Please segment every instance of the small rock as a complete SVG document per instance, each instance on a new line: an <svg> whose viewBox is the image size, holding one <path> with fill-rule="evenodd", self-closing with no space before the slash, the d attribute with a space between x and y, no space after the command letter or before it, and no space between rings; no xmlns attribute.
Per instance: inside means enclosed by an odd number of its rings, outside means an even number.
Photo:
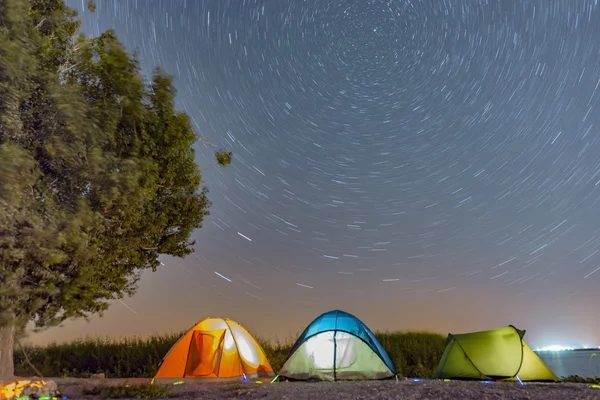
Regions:
<svg viewBox="0 0 600 400"><path fill-rule="evenodd" d="M57 393L58 391L58 387L56 382L52 381L45 381L44 388L48 390L49 392L53 393Z"/></svg>
<svg viewBox="0 0 600 400"><path fill-rule="evenodd" d="M92 374L91 377L93 379L105 379L105 374L103 373L99 373L97 374Z"/></svg>

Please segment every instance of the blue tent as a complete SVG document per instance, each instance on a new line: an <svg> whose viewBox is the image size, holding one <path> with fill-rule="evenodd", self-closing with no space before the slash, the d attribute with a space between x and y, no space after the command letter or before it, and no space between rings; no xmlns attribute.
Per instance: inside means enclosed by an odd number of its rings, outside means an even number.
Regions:
<svg viewBox="0 0 600 400"><path fill-rule="evenodd" d="M304 330L292 348L279 374L280 377L295 380L366 380L391 378L395 376L396 372L393 364L387 353L370 329L362 321L350 314L339 310L335 310L323 314L318 317Z"/></svg>

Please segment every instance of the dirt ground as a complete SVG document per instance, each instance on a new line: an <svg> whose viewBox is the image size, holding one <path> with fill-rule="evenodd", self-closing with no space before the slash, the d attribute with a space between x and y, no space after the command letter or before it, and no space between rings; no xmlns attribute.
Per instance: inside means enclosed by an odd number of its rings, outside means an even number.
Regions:
<svg viewBox="0 0 600 400"><path fill-rule="evenodd" d="M241 382L184 384L170 387L170 391L178 399L193 399L214 400L229 399L301 400L341 399L346 400L398 399L407 400L419 399L442 400L483 400L502 399L553 400L573 400L600 399L600 389L592 388L590 384L559 383L555 384L543 383L531 383L523 385L516 383L500 383L484 384L480 382L455 381L447 382L432 380L415 381L411 379L396 381L334 382L280 382L272 384L267 380L260 382ZM71 399L80 399L95 400L101 398L96 396L83 396L82 387L89 386L149 383L150 379L101 379L49 378L56 382L62 394Z"/></svg>

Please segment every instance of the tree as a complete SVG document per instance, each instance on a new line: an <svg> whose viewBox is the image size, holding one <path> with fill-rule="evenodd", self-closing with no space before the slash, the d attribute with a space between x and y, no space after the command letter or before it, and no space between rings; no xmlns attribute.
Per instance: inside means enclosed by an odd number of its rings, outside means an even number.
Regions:
<svg viewBox="0 0 600 400"><path fill-rule="evenodd" d="M160 253L183 257L193 252L192 231L201 227L210 205L206 188L202 188L201 169L195 164L193 146L198 139L185 114L175 110L173 80L157 68L150 83L145 83L136 59L128 54L112 32L108 31L95 38L86 38L78 33L80 22L75 11L70 9L60 0L0 0L0 380L13 377L14 338L32 321L38 330L56 325L70 318L86 317L106 310L110 301L134 294L141 270L158 268ZM218 166L231 163L231 154L220 150L216 154Z"/></svg>

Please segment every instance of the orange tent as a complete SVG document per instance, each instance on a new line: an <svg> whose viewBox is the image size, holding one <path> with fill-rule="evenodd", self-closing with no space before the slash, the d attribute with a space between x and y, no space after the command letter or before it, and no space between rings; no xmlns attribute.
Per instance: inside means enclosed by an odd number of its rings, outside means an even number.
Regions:
<svg viewBox="0 0 600 400"><path fill-rule="evenodd" d="M179 381L190 379L218 379L237 378L254 379L259 377L274 376L273 370L261 346L243 326L233 320L217 317L204 319L193 326L170 350L164 358L153 381L160 383Z"/></svg>

